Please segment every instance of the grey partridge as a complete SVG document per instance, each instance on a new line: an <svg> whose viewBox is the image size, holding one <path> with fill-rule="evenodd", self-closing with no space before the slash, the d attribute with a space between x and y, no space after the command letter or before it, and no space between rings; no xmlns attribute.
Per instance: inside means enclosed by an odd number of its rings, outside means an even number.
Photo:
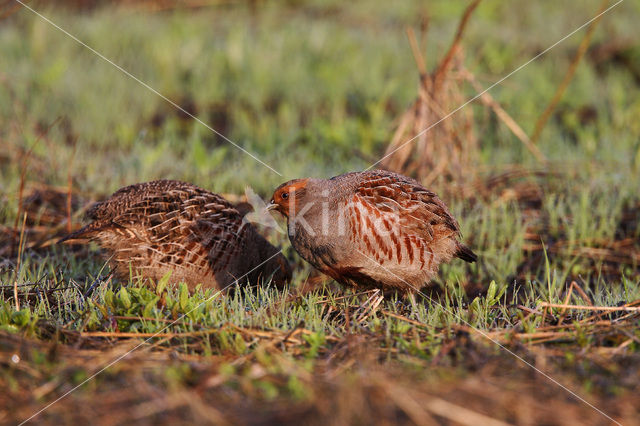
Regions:
<svg viewBox="0 0 640 426"><path fill-rule="evenodd" d="M290 267L284 256L249 224L234 206L221 196L188 183L169 180L160 180L123 187L106 200L95 204L86 213L92 223L60 240L94 240L106 250L117 275L128 278L131 270L135 276L158 280L171 270L171 282L185 282L192 291L198 283L206 287L224 288L235 281L256 283L260 280L271 280L278 285L290 279L291 273Z"/></svg>
<svg viewBox="0 0 640 426"><path fill-rule="evenodd" d="M327 180L310 178L292 180L281 185L275 191L267 208L277 210L287 217L288 234L294 248L308 262L343 285L395 291L405 294L414 294L429 283L441 264L457 257L473 263L478 257L459 241L460 229L458 223L438 196L410 177L383 170L374 170L344 174Z"/></svg>

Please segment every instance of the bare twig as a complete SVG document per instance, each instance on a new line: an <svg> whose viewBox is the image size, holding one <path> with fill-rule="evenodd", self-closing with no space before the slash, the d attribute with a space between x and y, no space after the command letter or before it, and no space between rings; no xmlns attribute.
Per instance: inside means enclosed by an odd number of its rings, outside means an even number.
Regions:
<svg viewBox="0 0 640 426"><path fill-rule="evenodd" d="M172 332L163 333L141 332L102 332L98 331L94 332L82 332L79 334L83 337L121 338L128 338L163 337L179 338L180 337L190 337L203 335L216 333L220 331L220 329L208 329L204 330L190 332L170 333Z"/></svg>
<svg viewBox="0 0 640 426"><path fill-rule="evenodd" d="M598 311L609 311L614 312L618 311L623 312L640 312L640 307L619 307L597 306L585 306L581 305L559 304L545 302L541 302L540 306L552 308L561 308L581 310Z"/></svg>
<svg viewBox="0 0 640 426"><path fill-rule="evenodd" d="M25 226L26 222L27 214L25 211L23 218L22 226L21 228L17 259L16 264L16 268L14 284L14 295L16 311L20 311L20 307L18 295L18 280L20 275L21 263L22 253L23 255L24 241Z"/></svg>
<svg viewBox="0 0 640 426"><path fill-rule="evenodd" d="M67 176L67 183L68 185L66 209L67 211L67 223L66 225L67 233L71 233L73 228L72 225L72 213L71 215L72 207L72 193L73 189L72 168L74 161L77 146L74 141L74 147L68 167Z"/></svg>
<svg viewBox="0 0 640 426"><path fill-rule="evenodd" d="M467 7L459 24L453 41L447 53L438 67L434 75L434 85L438 88L442 82L442 79L448 70L452 60L459 49L461 39L470 18L473 12L479 4L481 0L476 0Z"/></svg>
<svg viewBox="0 0 640 426"><path fill-rule="evenodd" d="M415 34L412 28L408 26L407 30L407 34L410 44L415 61L419 71L421 80L427 75L426 63L421 51L420 47L416 39Z"/></svg>
<svg viewBox="0 0 640 426"><path fill-rule="evenodd" d="M488 92L484 92L480 97L481 102L492 109L496 115L526 147L540 163L547 163L547 158L536 145L532 143L530 139L521 127L517 123L494 99ZM478 92L482 92L483 89L472 74L465 69L463 69L463 74L465 78Z"/></svg>
<svg viewBox="0 0 640 426"><path fill-rule="evenodd" d="M455 404L439 398L433 397L424 404L427 409L434 414L445 418L457 424L466 425L506 426L507 423L487 416L460 405Z"/></svg>

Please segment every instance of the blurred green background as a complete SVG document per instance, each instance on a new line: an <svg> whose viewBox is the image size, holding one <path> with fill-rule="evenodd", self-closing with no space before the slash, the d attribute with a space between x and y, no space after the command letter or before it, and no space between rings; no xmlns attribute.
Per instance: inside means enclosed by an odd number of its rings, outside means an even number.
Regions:
<svg viewBox="0 0 640 426"><path fill-rule="evenodd" d="M394 130L394 121L416 96L418 74L404 30L409 26L417 29L424 15L431 19L425 55L430 68L446 52L466 2L296 1L288 2L233 2L207 8L180 8L150 13L146 8L103 6L79 11L42 2L33 4L43 15L281 172L282 177L256 162L28 10L22 9L4 19L0 28L0 139L9 150L34 148L28 177L53 184L65 184L69 171L79 189L104 195L125 184L159 178L184 179L217 191L241 191L249 184L264 195L283 180L304 176L326 177L367 167L381 156ZM540 148L551 160L611 183L633 180L640 165L640 110L637 23L640 5L628 0L606 14L594 36L593 47L623 44L621 58L585 58L540 141ZM481 3L463 38L467 66L486 87L596 15L599 0L560 5L553 1L486 1ZM528 133L555 91L583 35L584 29L492 90L492 94ZM489 114L476 114L481 125L482 166L497 170L506 163L534 164L529 152ZM4 193L16 191L19 162L9 161L4 152L0 180ZM46 139L34 145L37 135L46 130ZM467 88L469 98L476 94Z"/></svg>

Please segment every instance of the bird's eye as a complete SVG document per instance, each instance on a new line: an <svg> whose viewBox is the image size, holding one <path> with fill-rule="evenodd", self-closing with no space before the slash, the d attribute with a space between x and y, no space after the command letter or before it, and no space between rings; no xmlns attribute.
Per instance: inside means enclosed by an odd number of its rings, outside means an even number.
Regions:
<svg viewBox="0 0 640 426"><path fill-rule="evenodd" d="M285 192L282 194L282 198L284 199L288 199L289 195L287 192Z"/></svg>

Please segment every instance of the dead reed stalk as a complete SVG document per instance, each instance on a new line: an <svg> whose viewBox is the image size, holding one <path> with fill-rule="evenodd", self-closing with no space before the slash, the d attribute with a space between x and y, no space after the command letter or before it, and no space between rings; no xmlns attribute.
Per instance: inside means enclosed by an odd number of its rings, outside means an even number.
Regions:
<svg viewBox="0 0 640 426"><path fill-rule="evenodd" d="M419 74L418 96L409 109L400 116L397 127L381 163L381 167L417 177L426 185L439 181L463 184L475 180L477 169L479 149L475 128L475 117L472 109L468 108L460 111L455 120L448 120L452 112L466 101L463 93L464 85L468 84L476 90L481 91L480 87L472 73L464 67L464 52L462 46L462 39L473 12L481 0L476 0L467 7L459 23L453 40L447 52L432 72L428 73L421 47L412 29L406 31ZM510 115L487 93L479 98L485 106L493 111L498 118L525 145L538 161L545 163L547 159L529 139L526 134ZM426 25L422 25L422 40L425 40Z"/></svg>
<svg viewBox="0 0 640 426"><path fill-rule="evenodd" d="M449 110L464 101L460 88L458 71L462 63L462 55L461 40L472 13L480 1L476 0L466 10L459 24L453 41L448 51L432 73L427 72L426 62L412 28L407 30L409 41L420 76L417 98L409 109L400 117L398 126L381 163L382 167L411 175L420 176L426 185L442 176L454 181L460 179L476 152L476 138L473 132L473 116L466 110L462 118L455 121L443 120ZM423 25L423 41L427 25Z"/></svg>

